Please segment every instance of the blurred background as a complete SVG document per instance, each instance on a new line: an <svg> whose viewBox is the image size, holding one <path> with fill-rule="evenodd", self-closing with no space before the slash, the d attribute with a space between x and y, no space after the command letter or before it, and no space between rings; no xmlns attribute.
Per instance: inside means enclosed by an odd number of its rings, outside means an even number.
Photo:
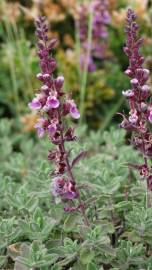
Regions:
<svg viewBox="0 0 152 270"><path fill-rule="evenodd" d="M152 1L144 0L114 0L104 1L105 17L103 32L101 35L102 51L102 56L91 52L91 61L93 60L93 68L87 69L82 61L87 49L86 45L83 39L80 35L84 27L83 20L87 31L86 40L94 37L88 34L94 31L91 20L88 7L94 4L95 0L82 1L78 0L23 0L13 1L0 0L0 20L1 18L0 30L0 117L10 119L10 121L14 121L13 126L23 132L31 132L37 118L35 114L31 113L27 105L34 95L40 85L35 76L39 71L38 57L36 51L36 44L34 20L40 15L46 16L50 26L50 37L57 37L58 43L54 52L58 65L58 74L62 74L65 78L65 83L64 87L65 91L72 92L83 115L81 121L87 125L89 129L99 129L102 131L109 127L111 123L116 124L119 120L115 112L120 111L125 106L121 91L129 88L128 79L123 73L127 66L128 60L123 51L123 47L125 40L124 26L126 11L129 6L135 9L138 16L138 21L140 25L140 31L144 39L143 53L146 59L145 64L151 71L152 67Z"/></svg>

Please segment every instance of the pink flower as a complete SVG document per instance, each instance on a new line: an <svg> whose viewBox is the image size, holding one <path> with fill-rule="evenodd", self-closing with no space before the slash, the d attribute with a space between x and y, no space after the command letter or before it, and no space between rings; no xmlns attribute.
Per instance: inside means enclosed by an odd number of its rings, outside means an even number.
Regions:
<svg viewBox="0 0 152 270"><path fill-rule="evenodd" d="M44 118L40 118L39 120L35 125L35 127L37 130L38 137L41 138L43 137L45 133L45 129L44 128L46 124L46 120Z"/></svg>
<svg viewBox="0 0 152 270"><path fill-rule="evenodd" d="M133 86L137 86L139 82L138 81L136 78L134 78L130 81Z"/></svg>
<svg viewBox="0 0 152 270"><path fill-rule="evenodd" d="M134 95L134 91L132 90L128 90L126 91L122 91L122 94L127 97L133 97Z"/></svg>
<svg viewBox="0 0 152 270"><path fill-rule="evenodd" d="M31 110L37 110L41 109L42 106L40 101L36 96L28 105Z"/></svg>
<svg viewBox="0 0 152 270"><path fill-rule="evenodd" d="M41 88L42 91L46 91L50 88L46 85L43 85Z"/></svg>
<svg viewBox="0 0 152 270"><path fill-rule="evenodd" d="M44 73L46 74L43 74L43 79L46 80L50 78L50 75L48 73Z"/></svg>
<svg viewBox="0 0 152 270"><path fill-rule="evenodd" d="M148 93L150 91L150 87L147 85L143 85L141 88L141 90Z"/></svg>
<svg viewBox="0 0 152 270"><path fill-rule="evenodd" d="M152 123L152 111L150 111L148 118L149 122Z"/></svg>
<svg viewBox="0 0 152 270"><path fill-rule="evenodd" d="M45 132L44 128L40 127L37 127L37 133L39 138L42 138L44 136Z"/></svg>
<svg viewBox="0 0 152 270"><path fill-rule="evenodd" d="M71 200L72 200L78 197L78 194L75 187L75 184L68 179L66 179L63 177L62 177L59 176L54 178L51 185L51 189L53 196L58 197L56 196L61 196L62 199Z"/></svg>
<svg viewBox="0 0 152 270"><path fill-rule="evenodd" d="M71 106L70 109L70 113L71 117L75 119L79 119L80 118L80 114L75 104Z"/></svg>
<svg viewBox="0 0 152 270"><path fill-rule="evenodd" d="M54 135L57 129L57 127L55 123L53 123L49 125L48 128L48 132L51 137Z"/></svg>
<svg viewBox="0 0 152 270"><path fill-rule="evenodd" d="M51 108L58 108L60 104L59 100L55 97L57 96L49 96L47 100L47 101L46 105Z"/></svg>
<svg viewBox="0 0 152 270"><path fill-rule="evenodd" d="M129 122L132 124L136 124L137 120L138 122L138 117L136 113L132 113L134 114L131 114L129 118Z"/></svg>
<svg viewBox="0 0 152 270"><path fill-rule="evenodd" d="M67 99L65 104L64 105L64 112L65 114L70 113L71 117L75 119L79 119L80 118L80 114L74 101L75 100L69 100Z"/></svg>

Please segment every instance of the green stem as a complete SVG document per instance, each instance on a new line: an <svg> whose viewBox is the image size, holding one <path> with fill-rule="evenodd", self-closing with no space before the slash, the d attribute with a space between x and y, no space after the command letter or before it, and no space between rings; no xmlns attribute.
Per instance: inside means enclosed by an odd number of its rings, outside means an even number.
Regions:
<svg viewBox="0 0 152 270"><path fill-rule="evenodd" d="M60 134L61 141L60 145L65 156L65 161L66 165L67 173L69 176L72 182L76 184L76 181L74 176L72 170L68 157L66 154L65 144L63 132L62 128L61 128L60 132L61 136ZM90 223L88 217L87 217L85 208L83 207L83 203L81 199L79 190L77 188L77 190L79 194L78 199L79 203L82 207L80 209L82 215L84 220L84 224L87 226L90 226ZM59 112L58 115L58 116L61 122L61 116Z"/></svg>
<svg viewBox="0 0 152 270"><path fill-rule="evenodd" d="M86 60L82 74L81 86L80 93L80 113L81 115L80 122L82 125L83 119L84 121L85 106L85 102L86 88L87 84L88 70L89 60L91 51L92 35L92 27L93 13L94 12L90 11L89 19L88 34L88 39L87 44L88 42L88 47L86 55Z"/></svg>
<svg viewBox="0 0 152 270"><path fill-rule="evenodd" d="M79 76L79 80L81 78L80 65L80 53L81 49L80 38L79 26L78 28L77 22L75 22L75 49L76 55L77 67L77 71Z"/></svg>
<svg viewBox="0 0 152 270"><path fill-rule="evenodd" d="M13 55L12 51L9 55L9 60L10 58L9 65L10 73L12 84L12 89L14 92L13 96L15 104L16 104L16 110L18 114L20 106L19 103L19 97L17 81L15 69L15 65L13 57ZM3 24L4 26L2 30L3 30L3 37L4 35L6 45L9 50L14 46L15 42L12 30L11 25L8 20L7 16L5 16L3 20ZM2 0L2 7L5 11L6 6L5 5L5 1Z"/></svg>
<svg viewBox="0 0 152 270"><path fill-rule="evenodd" d="M145 194L146 200L146 210L148 207L148 194L147 181L146 183L146 190Z"/></svg>
<svg viewBox="0 0 152 270"><path fill-rule="evenodd" d="M146 180L146 209L150 208L151 206L151 193L148 189L148 185Z"/></svg>
<svg viewBox="0 0 152 270"><path fill-rule="evenodd" d="M9 53L9 60L10 58L9 65L10 73L12 84L12 89L14 92L14 96L13 94L15 105L16 103L16 109L17 113L18 113L20 109L19 101L18 84L17 86L16 70L14 61L13 56L13 52L8 51ZM4 26L6 30L6 42L8 50L10 50L12 47L12 43L15 47L15 43L12 31L11 26L7 20L4 20Z"/></svg>

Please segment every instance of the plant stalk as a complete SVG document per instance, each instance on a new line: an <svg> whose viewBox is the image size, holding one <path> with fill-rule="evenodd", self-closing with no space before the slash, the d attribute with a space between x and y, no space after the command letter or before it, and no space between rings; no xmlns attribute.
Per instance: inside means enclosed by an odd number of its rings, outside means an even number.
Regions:
<svg viewBox="0 0 152 270"><path fill-rule="evenodd" d="M88 36L88 46L86 56L86 61L84 65L84 69L82 73L81 87L80 92L80 115L81 113L80 123L82 124L83 120L84 122L85 105L86 86L87 86L88 71L89 61L91 51L92 35L92 27L93 13L94 12L90 11L89 19Z"/></svg>
<svg viewBox="0 0 152 270"><path fill-rule="evenodd" d="M77 184L76 183L75 178L72 171L69 160L66 154L65 145L63 136L63 132L61 128L61 145L63 153L65 153L66 158L65 159L67 171L68 174L73 183ZM86 214L85 209L83 206L83 205L80 195L79 189L78 191L78 200L80 205L80 207L82 204L82 208L81 206L80 208L80 210L84 219L84 223L86 226L90 226L90 223ZM60 118L61 120L61 117Z"/></svg>

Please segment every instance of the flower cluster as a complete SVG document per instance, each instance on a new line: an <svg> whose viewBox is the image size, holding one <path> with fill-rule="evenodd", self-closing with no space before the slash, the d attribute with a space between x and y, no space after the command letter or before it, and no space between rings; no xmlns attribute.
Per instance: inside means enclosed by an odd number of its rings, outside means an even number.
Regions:
<svg viewBox="0 0 152 270"><path fill-rule="evenodd" d="M64 177L56 177L55 179L54 177L52 184L51 183L52 191L53 195L56 196L60 195L61 196L63 200L72 200L78 197L79 196L75 187L75 183L71 183L73 182L69 180Z"/></svg>
<svg viewBox="0 0 152 270"><path fill-rule="evenodd" d="M83 51L80 58L80 64L83 70L87 60L88 62L88 72L92 72L96 70L96 66L93 58L101 59L104 57L106 46L107 48L107 41L108 35L107 26L110 22L110 15L108 11L108 4L107 0L95 0L88 4L87 2L80 5L78 12L78 25L80 37L80 41L81 45ZM92 14L91 30L92 32L92 38L89 42L88 38L89 18L90 14ZM88 50L90 51L89 55L86 55Z"/></svg>
<svg viewBox="0 0 152 270"><path fill-rule="evenodd" d="M143 67L144 57L140 53L140 48L143 42L143 39L137 37L138 27L136 20L136 15L132 9L128 9L127 18L127 24L125 28L126 36L126 44L124 48L124 53L128 56L129 60L129 66L125 72L126 75L130 78L131 88L126 91L121 92L127 99L129 103L130 111L128 117L123 114L123 120L120 126L125 129L132 132L132 144L143 154L144 160L144 165L133 165L133 167L139 171L142 178L146 179L148 188L152 191L152 169L148 164L148 157L152 158L152 136L149 125L152 123L152 104L150 101L150 88L147 83L149 75L149 71Z"/></svg>
<svg viewBox="0 0 152 270"><path fill-rule="evenodd" d="M52 174L53 179L51 185L52 193L55 197L58 196L64 204L66 210L73 211L74 209L72 201L78 198L79 204L75 209L82 209L84 215L84 210L80 205L80 197L72 171L72 167L69 161L69 156L70 152L65 150L65 142L72 141L76 139L73 128L67 128L64 123L64 118L68 115L75 119L79 119L80 114L74 101L62 91L62 87L64 82L64 76L59 76L55 78L53 73L56 67L56 61L52 56L51 52L54 47L57 41L54 39L50 41L48 39L48 25L47 25L44 17L39 17L36 21L36 34L38 38L38 55L40 59L40 63L41 73L37 74L37 78L42 82L42 84L37 94L29 104L30 109L37 111L40 117L35 127L37 130L39 137L43 137L46 133L50 140L56 147L49 152L48 159L55 163L55 168Z"/></svg>

